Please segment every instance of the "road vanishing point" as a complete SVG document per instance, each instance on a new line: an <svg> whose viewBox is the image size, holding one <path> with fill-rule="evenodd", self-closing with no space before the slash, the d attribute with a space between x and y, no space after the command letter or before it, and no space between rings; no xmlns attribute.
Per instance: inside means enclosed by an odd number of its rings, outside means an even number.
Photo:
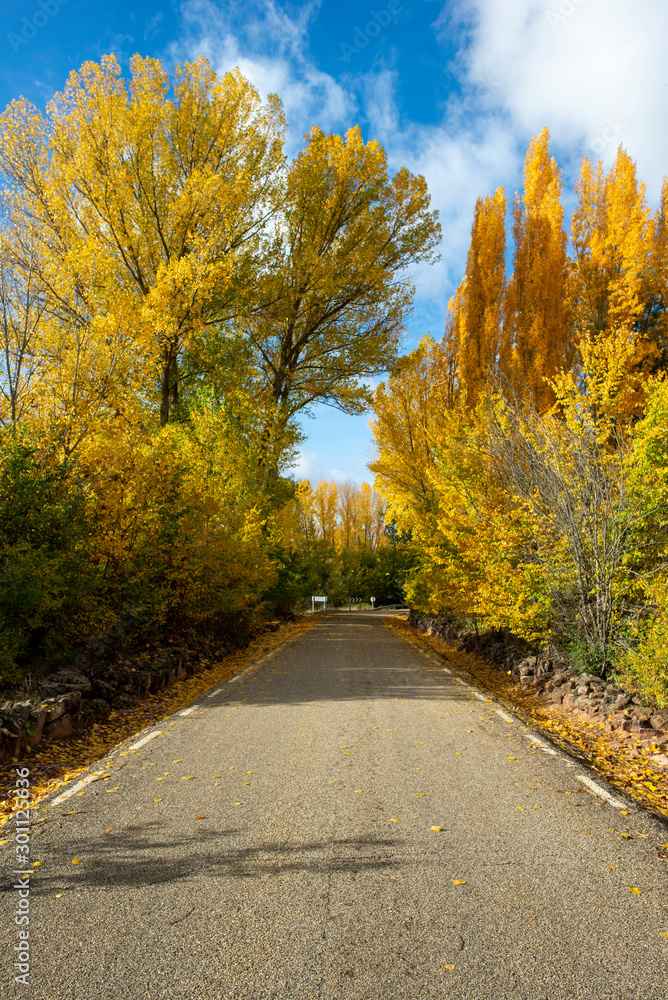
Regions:
<svg viewBox="0 0 668 1000"><path fill-rule="evenodd" d="M666 824L618 795L588 771L431 657L384 626L385 612L325 615L300 637L279 647L247 671L127 743L53 796L32 830L31 862L40 861L30 887L30 985L13 982L16 900L13 844L4 846L3 996L52 1000L377 1000L463 998L470 1000L663 1000L668 994L668 870L656 847L668 839Z"/></svg>

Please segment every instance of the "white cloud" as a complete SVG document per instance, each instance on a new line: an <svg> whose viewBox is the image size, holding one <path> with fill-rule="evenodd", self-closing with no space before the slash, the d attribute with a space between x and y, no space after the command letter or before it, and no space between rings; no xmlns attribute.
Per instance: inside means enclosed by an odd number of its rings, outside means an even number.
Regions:
<svg viewBox="0 0 668 1000"><path fill-rule="evenodd" d="M319 456L316 451L303 449L299 451L295 465L289 472L298 480L307 479L322 478L319 474L321 464Z"/></svg>
<svg viewBox="0 0 668 1000"><path fill-rule="evenodd" d="M668 109L668 74L666 70L665 41L668 30L668 6L651 0L547 0L464 0L459 9L472 20L471 43L465 58L467 81L474 84L490 76L496 83L496 104L510 116L515 133L526 140L548 125L554 144L571 154L578 167L583 154L610 165L620 141L638 163L640 176L646 181L650 198L656 200L665 171L668 148L664 126Z"/></svg>
<svg viewBox="0 0 668 1000"><path fill-rule="evenodd" d="M242 17L246 5L235 0L224 9L207 0L186 0L182 7L187 36L172 47L171 54L176 59L193 59L204 53L219 74L238 66L242 73L255 85L264 99L270 93L277 93L283 103L289 127L289 152L300 146L302 134L316 122L324 129L334 128L355 115L355 101L353 95L330 75L319 70L308 57L308 27L317 7L316 3L306 3L292 19L274 0L266 0L257 6L252 18Z"/></svg>

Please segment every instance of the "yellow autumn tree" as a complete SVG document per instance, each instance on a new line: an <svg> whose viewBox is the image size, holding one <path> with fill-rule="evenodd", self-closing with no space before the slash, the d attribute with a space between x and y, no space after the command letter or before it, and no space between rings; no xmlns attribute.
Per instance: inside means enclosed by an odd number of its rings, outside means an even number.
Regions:
<svg viewBox="0 0 668 1000"><path fill-rule="evenodd" d="M442 409L441 399L449 384L447 377L441 374L444 363L443 350L427 335L415 350L400 362L394 374L376 389L373 418L370 422L376 449L376 457L368 466L374 474L374 487L387 505L386 521L394 520L401 531L418 530L434 511L434 493L429 474L434 462L434 431Z"/></svg>
<svg viewBox="0 0 668 1000"><path fill-rule="evenodd" d="M344 136L326 133L314 126L288 171L269 266L258 276L256 301L239 322L257 374L256 396L265 420L258 446L270 477L276 473L276 455L280 453L286 433L297 414L319 399L351 414L364 412L372 399L366 380L391 368L415 292L406 274L407 267L431 260L440 235L437 213L430 210L426 181L403 168L390 177L384 149L374 140L365 143L359 127L350 128Z"/></svg>
<svg viewBox="0 0 668 1000"><path fill-rule="evenodd" d="M9 206L7 247L14 269L26 271L30 245L39 244L39 279L54 319L45 337L53 351L74 356L73 333L79 336L83 363L88 356L103 375L112 367L119 346L127 365L119 380L131 378L135 394L158 401L161 424L178 412L181 356L192 340L226 315L257 261L258 235L276 206L275 191L278 172L282 164L283 114L276 96L263 104L253 86L236 70L219 79L203 57L176 69L173 81L158 60L133 56L127 83L114 56L104 56L100 64L88 63L71 74L65 90L49 103L46 117L23 100L12 102L0 118L0 146L5 174L14 187Z"/></svg>
<svg viewBox="0 0 668 1000"><path fill-rule="evenodd" d="M338 531L337 517L338 511L338 488L336 483L319 480L313 493L312 510L317 532L320 538L332 545L336 544Z"/></svg>
<svg viewBox="0 0 668 1000"><path fill-rule="evenodd" d="M453 360L459 399L464 408L473 407L486 390L490 374L496 371L502 356L502 333L503 303L506 283L505 270L506 237L505 232L506 200L503 189L499 188L492 197L477 198L464 279L449 304L444 347Z"/></svg>
<svg viewBox="0 0 668 1000"><path fill-rule="evenodd" d="M348 480L338 486L338 543L340 548L348 549L368 545L375 549L380 544L384 528L384 514L381 500L368 483L357 484Z"/></svg>
<svg viewBox="0 0 668 1000"><path fill-rule="evenodd" d="M562 179L555 160L549 153L549 130L545 128L530 143L525 161L523 197L517 193L513 209L513 229L514 245L513 272L508 284L504 313L504 354L501 371L518 394L527 393L541 412L545 412L554 404L554 394L548 381L559 371L571 367L574 355L572 323L569 307L569 264L561 201Z"/></svg>
<svg viewBox="0 0 668 1000"><path fill-rule="evenodd" d="M572 300L582 359L582 379L589 380L592 363L600 373L606 357L610 359L611 377L615 384L615 414L624 421L638 414L644 398L642 383L656 367L658 350L643 328L651 295L654 257L658 266L657 278L660 282L663 235L660 212L653 222L645 197L645 185L637 180L635 164L621 146L610 171L605 175L600 160L595 170L585 157L577 184L578 206L573 215L571 237L574 250ZM620 363L626 373L621 378Z"/></svg>

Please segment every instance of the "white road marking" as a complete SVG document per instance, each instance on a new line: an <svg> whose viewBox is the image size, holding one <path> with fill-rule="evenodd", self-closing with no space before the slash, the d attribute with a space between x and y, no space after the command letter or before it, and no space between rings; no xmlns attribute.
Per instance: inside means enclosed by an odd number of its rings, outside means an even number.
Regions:
<svg viewBox="0 0 668 1000"><path fill-rule="evenodd" d="M528 735L528 739L538 746L545 752L551 755L557 755L557 752L539 739L532 735Z"/></svg>
<svg viewBox="0 0 668 1000"><path fill-rule="evenodd" d="M183 717L189 715L196 710L199 706L195 705L185 710L180 712L179 715Z"/></svg>
<svg viewBox="0 0 668 1000"><path fill-rule="evenodd" d="M134 744L130 745L129 750L137 750L144 745L153 739L160 735L163 735L162 732L156 731L149 734Z"/></svg>
<svg viewBox="0 0 668 1000"><path fill-rule="evenodd" d="M624 808L625 804L611 795L591 779L585 776L578 776L577 780L581 782L585 785L596 795L602 798L615 808L620 809Z"/></svg>
<svg viewBox="0 0 668 1000"><path fill-rule="evenodd" d="M227 683L232 683L240 679L241 677L241 675L236 675L236 676L228 680Z"/></svg>
<svg viewBox="0 0 668 1000"><path fill-rule="evenodd" d="M71 788L54 799L50 804L52 806L64 801L83 789L87 785L98 778L103 772L94 772L88 775L83 779L78 782Z"/></svg>
<svg viewBox="0 0 668 1000"><path fill-rule="evenodd" d="M503 719L508 722L513 722L514 720L504 712L503 711L499 709L495 709L496 714L500 716Z"/></svg>
<svg viewBox="0 0 668 1000"><path fill-rule="evenodd" d="M210 699L217 696L222 693L224 689L222 688L218 688L207 696Z"/></svg>
<svg viewBox="0 0 668 1000"><path fill-rule="evenodd" d="M486 697L476 692L473 693L475 693L475 697L479 699L480 700L487 702L489 699Z"/></svg>

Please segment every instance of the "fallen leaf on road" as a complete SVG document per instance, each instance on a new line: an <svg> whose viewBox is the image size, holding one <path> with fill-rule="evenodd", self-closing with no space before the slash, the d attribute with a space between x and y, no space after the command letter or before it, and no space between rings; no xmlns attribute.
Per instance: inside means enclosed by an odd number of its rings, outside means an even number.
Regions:
<svg viewBox="0 0 668 1000"><path fill-rule="evenodd" d="M643 891L638 888L634 887L629 887L629 891L633 892L632 893L640 895Z"/></svg>
<svg viewBox="0 0 668 1000"><path fill-rule="evenodd" d="M454 970L455 967L454 964L445 964L444 967L445 969Z"/></svg>
<svg viewBox="0 0 668 1000"><path fill-rule="evenodd" d="M77 864L81 863L81 859L74 858L76 859L72 859L72 864Z"/></svg>
<svg viewBox="0 0 668 1000"><path fill-rule="evenodd" d="M510 756L506 758L509 760L514 760L517 758L513 756Z"/></svg>
<svg viewBox="0 0 668 1000"><path fill-rule="evenodd" d="M517 806L515 807L517 810L524 811L525 811L525 809L524 807Z"/></svg>
<svg viewBox="0 0 668 1000"><path fill-rule="evenodd" d="M361 794L362 790L358 789L356 790L355 791L356 794Z"/></svg>
<svg viewBox="0 0 668 1000"><path fill-rule="evenodd" d="M395 818L391 818L389 821L394 823L398 823L399 821L399 820Z"/></svg>
<svg viewBox="0 0 668 1000"><path fill-rule="evenodd" d="M617 866L608 864L607 867L610 869L615 870Z"/></svg>
<svg viewBox="0 0 668 1000"><path fill-rule="evenodd" d="M453 885L458 885L467 884L466 881L467 880L453 880Z"/></svg>
<svg viewBox="0 0 668 1000"><path fill-rule="evenodd" d="M195 779L195 776L182 776L182 780L188 780Z"/></svg>
<svg viewBox="0 0 668 1000"><path fill-rule="evenodd" d="M195 817L197 820L205 818L203 814L200 814Z"/></svg>
<svg viewBox="0 0 668 1000"><path fill-rule="evenodd" d="M164 800L160 797L152 799L155 802L160 802Z"/></svg>
<svg viewBox="0 0 668 1000"><path fill-rule="evenodd" d="M61 898L63 894L61 893L59 893L55 895L55 898Z"/></svg>
<svg viewBox="0 0 668 1000"><path fill-rule="evenodd" d="M33 867L40 866L41 864L42 863L38 861L33 863Z"/></svg>
<svg viewBox="0 0 668 1000"><path fill-rule="evenodd" d="M440 826L432 826L431 825L430 830L436 832L440 832L442 831L442 827Z"/></svg>
<svg viewBox="0 0 668 1000"><path fill-rule="evenodd" d="M665 938L668 938L668 933L664 932L659 932L659 936L661 936Z"/></svg>

